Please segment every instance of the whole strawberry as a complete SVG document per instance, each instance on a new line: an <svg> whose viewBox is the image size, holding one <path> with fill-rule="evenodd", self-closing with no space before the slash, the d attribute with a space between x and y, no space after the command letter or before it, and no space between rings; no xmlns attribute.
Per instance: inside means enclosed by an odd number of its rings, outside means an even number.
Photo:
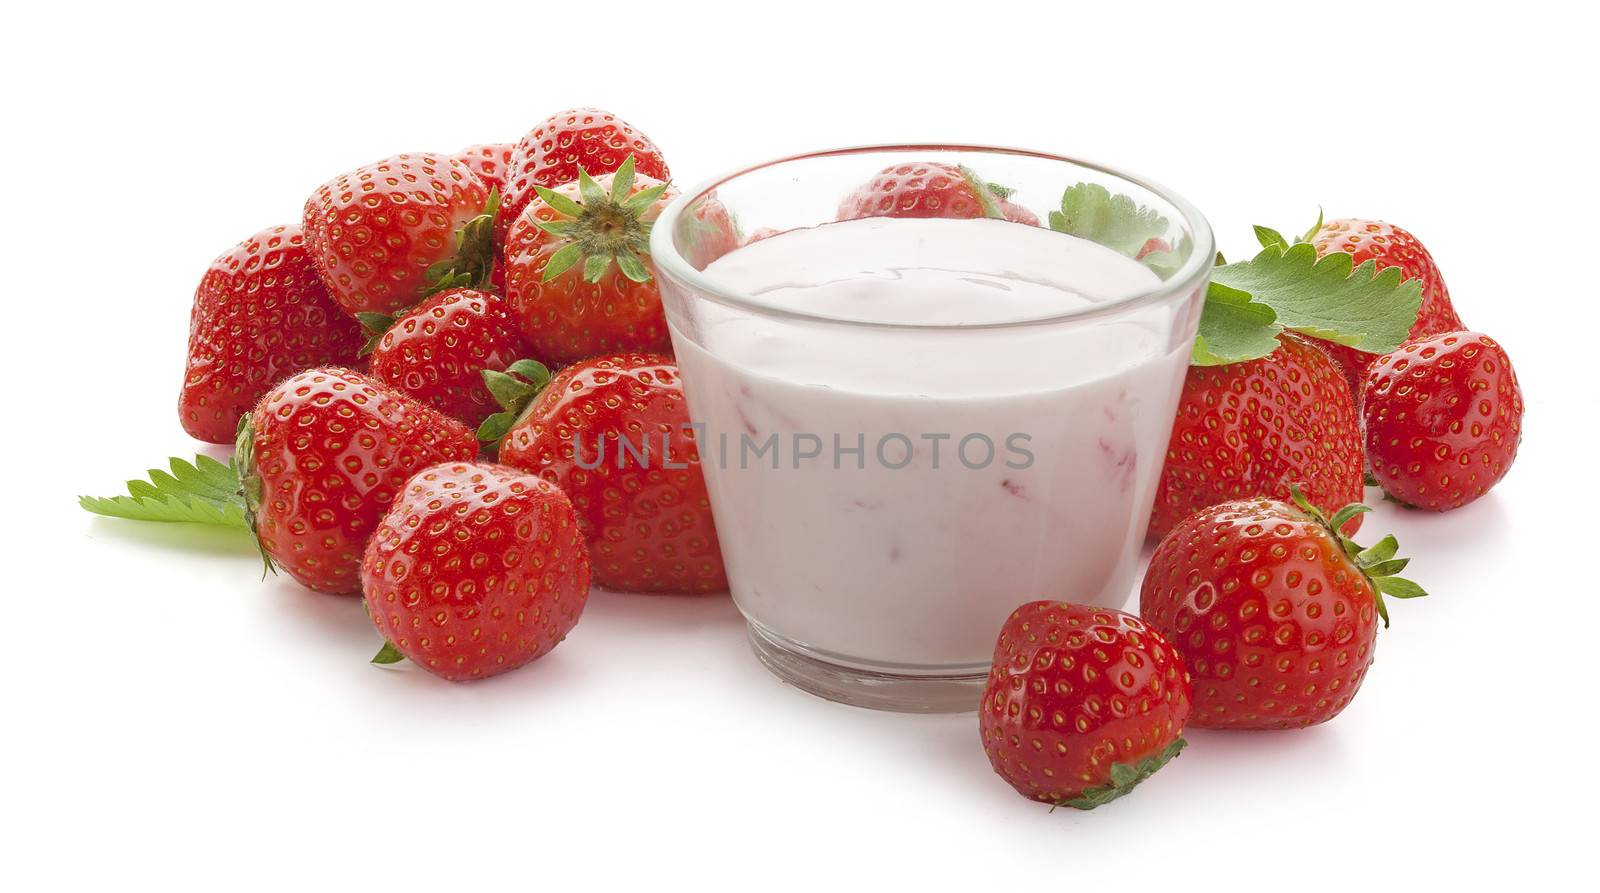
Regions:
<svg viewBox="0 0 1600 893"><path fill-rule="evenodd" d="M1407 504L1436 511L1458 508L1482 496L1504 476L1514 460L1520 443L1523 398L1514 369L1502 346L1488 336L1475 332L1459 331L1406 341L1398 350L1378 358L1366 372L1364 392L1365 445L1373 473L1387 493Z"/></svg>
<svg viewBox="0 0 1600 893"><path fill-rule="evenodd" d="M515 669L551 651L577 623L589 594L589 563L582 535L568 498L551 483L506 467L487 463L462 462L435 465L412 476L380 522L366 547L361 576L368 614L388 644L375 661L393 662L392 650L451 682L478 679Z"/></svg>
<svg viewBox="0 0 1600 893"><path fill-rule="evenodd" d="M836 216L840 221L874 217L919 218L995 218L1033 225L1039 225L1039 219L1028 210L1009 202L1010 190L987 182L966 166L938 162L912 162L887 167L844 199Z"/></svg>
<svg viewBox="0 0 1600 893"><path fill-rule="evenodd" d="M369 331L379 331L370 356L370 374L474 428L498 409L483 385L483 370L501 371L527 353L527 347L510 316L504 298L491 292L463 288L447 290L428 298L396 319L380 314L362 314Z"/></svg>
<svg viewBox="0 0 1600 893"><path fill-rule="evenodd" d="M615 172L631 157L639 174L661 181L670 180L670 172L661 153L649 138L612 113L592 108L576 108L552 115L526 134L515 146L509 164L497 229L503 241L524 209L534 198L538 187L554 188L578 180L580 168L593 176Z"/></svg>
<svg viewBox="0 0 1600 893"><path fill-rule="evenodd" d="M1378 620L1388 621L1383 594L1408 599L1426 594L1415 583L1393 576L1405 567L1408 559L1396 559L1397 542L1391 535L1365 550L1337 532L1345 521L1368 508L1352 503L1328 519L1294 487L1292 504L1266 499L1236 500L1195 513L1173 529L1155 550L1141 589L1140 616L1181 650L1195 685L1192 725L1203 728L1274 729L1306 727L1333 718L1354 698L1372 661Z"/></svg>
<svg viewBox="0 0 1600 893"><path fill-rule="evenodd" d="M355 363L362 341L359 324L342 313L317 275L299 224L269 228L249 237L211 263L194 294L185 375L179 401L179 416L184 429L196 439L219 444L233 443L240 420L272 385L291 373L317 365Z"/></svg>
<svg viewBox="0 0 1600 893"><path fill-rule="evenodd" d="M727 590L726 575L677 366L663 356L624 354L584 361L565 368L545 385L537 364L515 365L510 370L523 377L486 375L508 410L486 422L479 436L499 442L499 461L555 482L572 499L588 539L595 583L612 590L666 593L707 593Z"/></svg>
<svg viewBox="0 0 1600 893"><path fill-rule="evenodd" d="M1191 683L1179 654L1168 641L1137 618L1122 612L1053 601L1035 601L1018 608L1002 626L979 711L980 734L994 770L1026 798L1088 810L1125 794L1164 765L1185 746L1181 734L1191 711Z"/></svg>
<svg viewBox="0 0 1600 893"><path fill-rule="evenodd" d="M315 590L341 594L360 592L359 568L366 540L409 477L421 468L441 462L470 460L477 455L477 440L465 425L383 383L345 368L309 369L279 384L264 397L240 432L237 465L241 472L246 509L265 555L301 583Z"/></svg>
<svg viewBox="0 0 1600 893"><path fill-rule="evenodd" d="M399 155L358 168L324 184L305 202L304 221L307 243L319 271L335 300L351 315L367 312L393 314L410 307L427 295L452 287L487 288L494 263L493 222L499 199L469 166L449 156L425 154Z"/></svg>
<svg viewBox="0 0 1600 893"><path fill-rule="evenodd" d="M1342 219L1323 223L1309 239L1320 257L1336 251L1351 254L1354 266L1372 259L1379 270L1393 266L1401 269L1405 278L1421 280L1422 299L1416 320L1408 333L1414 338L1461 329L1462 323L1451 302L1448 290L1436 264L1422 243L1406 230L1379 220ZM1359 395L1365 371L1377 356L1332 342L1322 342L1345 373L1353 391Z"/></svg>
<svg viewBox="0 0 1600 893"><path fill-rule="evenodd" d="M580 171L579 181L553 189L536 187L537 195L511 228L504 255L506 291L511 310L536 357L560 365L592 356L631 350L665 352L670 350L667 326L649 253L648 238L651 224L675 194L666 184L636 173L631 161L597 180Z"/></svg>
<svg viewBox="0 0 1600 893"><path fill-rule="evenodd" d="M499 190L503 195L505 188L505 179L510 167L515 144L507 143L473 145L461 150L452 157L474 171L486 187Z"/></svg>
<svg viewBox="0 0 1600 893"><path fill-rule="evenodd" d="M1336 505L1359 501L1363 494L1363 469L1358 416L1348 383L1327 354L1307 340L1285 332L1272 355L1244 362L1217 366L1191 366L1187 371L1148 530L1158 538L1194 511L1228 500L1259 496L1287 498L1290 483L1300 483L1314 503ZM1354 518L1348 531L1353 533L1360 521Z"/></svg>

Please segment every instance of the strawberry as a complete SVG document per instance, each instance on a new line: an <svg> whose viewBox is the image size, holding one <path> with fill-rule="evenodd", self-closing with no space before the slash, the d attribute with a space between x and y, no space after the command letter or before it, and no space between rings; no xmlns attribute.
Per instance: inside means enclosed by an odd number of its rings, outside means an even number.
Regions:
<svg viewBox="0 0 1600 893"><path fill-rule="evenodd" d="M547 361L562 364L592 356L631 350L665 352L670 350L667 327L649 254L648 239L651 224L675 194L666 184L636 173L631 159L614 172L595 179L582 170L578 181L553 189L541 186L511 229L504 256L506 290L512 312L536 355Z"/></svg>
<svg viewBox="0 0 1600 893"><path fill-rule="evenodd" d="M1039 219L1028 210L1009 202L1011 190L984 181L968 167L941 162L898 163L887 167L844 199L836 216L840 221L882 216L908 218L1000 218L1035 226L1039 225Z"/></svg>
<svg viewBox="0 0 1600 893"><path fill-rule="evenodd" d="M509 163L503 202L500 209L497 230L503 242L526 206L534 200L537 187L555 188L578 179L580 168L593 176L616 172L629 157L633 158L637 172L655 180L668 181L670 173L662 154L648 137L611 113L594 108L577 108L552 115L526 134L516 145Z"/></svg>
<svg viewBox="0 0 1600 893"><path fill-rule="evenodd" d="M361 315L369 331L377 332L370 359L370 375L475 428L497 409L480 376L484 370L502 371L528 351L510 315L504 298L491 292L460 288L433 295L397 319L379 314Z"/></svg>
<svg viewBox="0 0 1600 893"><path fill-rule="evenodd" d="M476 144L459 151L451 156L474 171L487 188L498 189L503 195L505 188L505 178L509 170L515 145L511 143Z"/></svg>
<svg viewBox="0 0 1600 893"><path fill-rule="evenodd" d="M736 218L714 193L695 200L685 211L680 249L686 261L696 268L702 270L713 262L745 244Z"/></svg>
<svg viewBox="0 0 1600 893"><path fill-rule="evenodd" d="M577 623L589 594L588 554L570 501L558 488L540 478L495 464L464 462L435 465L420 471L407 482L368 542L360 572L368 615L388 642L374 662L390 663L401 655L451 682L478 679L515 669L551 651Z"/></svg>
<svg viewBox="0 0 1600 893"><path fill-rule="evenodd" d="M1490 337L1474 332L1459 331L1406 341L1398 350L1378 358L1367 371L1364 388L1365 445L1374 475L1388 494L1412 506L1438 511L1460 507L1480 497L1502 478L1515 459L1520 440L1523 400L1517 377L1503 348Z"/></svg>
<svg viewBox="0 0 1600 893"><path fill-rule="evenodd" d="M185 430L196 439L220 444L233 443L239 420L273 384L292 373L311 366L355 362L361 345L360 327L341 312L316 274L299 224L269 228L249 237L211 263L196 290L192 310L185 376L179 400L179 416Z"/></svg>
<svg viewBox="0 0 1600 893"><path fill-rule="evenodd" d="M1119 611L1052 601L1035 601L1017 608L1002 626L979 710L980 734L993 769L1026 798L1088 810L1121 796L1166 764L1185 744L1181 734L1191 710L1191 680L1175 647L1139 619Z"/></svg>
<svg viewBox="0 0 1600 893"><path fill-rule="evenodd" d="M358 593L361 556L367 538L412 473L438 462L471 460L477 453L477 442L465 425L383 383L349 370L329 367L306 370L280 384L263 398L240 431L237 464L242 471L245 506L265 555L301 583L315 590L336 593Z"/></svg>
<svg viewBox="0 0 1600 893"><path fill-rule="evenodd" d="M1422 300L1417 317L1408 334L1414 338L1462 329L1462 323L1451 302L1447 288L1436 264L1424 246L1409 232L1397 226L1374 220L1342 219L1323 223L1309 239L1320 257L1335 251L1351 254L1354 266L1372 259L1379 270L1393 266L1401 268L1406 279L1419 279L1422 286ZM1350 382L1353 392L1359 395L1364 373L1377 356L1332 342L1323 342Z"/></svg>
<svg viewBox="0 0 1600 893"><path fill-rule="evenodd" d="M526 382L511 375L485 374L507 412L490 418L480 430L480 437L499 443L499 461L552 481L571 497L588 538L595 582L612 590L667 593L707 593L727 590L727 580L677 366L663 356L624 354L573 363L547 382L539 364L524 362L510 368Z"/></svg>
<svg viewBox="0 0 1600 893"><path fill-rule="evenodd" d="M392 314L410 307L427 295L453 287L487 287L494 262L492 227L499 195L484 184L471 167L448 156L413 154L393 156L337 177L320 187L305 203L304 220L307 243L319 271L337 303L352 315L365 312Z"/></svg>
<svg viewBox="0 0 1600 893"><path fill-rule="evenodd" d="M1363 467L1358 418L1349 386L1337 366L1319 347L1291 333L1279 335L1280 346L1266 357L1225 365L1188 367L1148 530L1158 538L1191 513L1222 501L1258 496L1286 498L1290 483L1300 482L1314 502L1339 505L1360 500L1363 494ZM1356 518L1347 532L1353 533L1360 521Z"/></svg>
<svg viewBox="0 0 1600 893"><path fill-rule="evenodd" d="M1268 499L1235 500L1190 515L1161 541L1152 558L1140 594L1140 616L1181 650L1195 684L1193 726L1207 728L1271 729L1304 727L1332 719L1354 698L1372 661L1378 619L1389 622L1383 594L1408 599L1426 594L1415 583L1394 576L1408 561L1395 558L1398 543L1392 535L1365 550L1337 531L1367 506L1348 504L1329 520L1295 487L1290 489L1294 505Z"/></svg>

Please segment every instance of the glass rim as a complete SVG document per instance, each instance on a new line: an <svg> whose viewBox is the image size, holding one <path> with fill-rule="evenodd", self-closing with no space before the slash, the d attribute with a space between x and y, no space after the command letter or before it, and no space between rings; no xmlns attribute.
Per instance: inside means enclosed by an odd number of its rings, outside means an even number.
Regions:
<svg viewBox="0 0 1600 893"><path fill-rule="evenodd" d="M651 258L659 274L667 275L692 289L698 297L765 316L841 326L914 331L983 330L1025 328L1096 318L1162 302L1192 291L1213 267L1216 250L1212 230L1198 209L1176 192L1152 180L1112 166L1052 153L1010 147L960 143L898 143L854 146L801 153L749 165L702 182L674 198L653 223L650 241ZM730 288L692 266L675 245L672 234L679 218L691 204L727 183L760 170L812 159L891 152L964 152L1029 157L1071 165L1104 174L1147 190L1176 209L1193 234L1194 246L1190 256L1172 276L1155 287L1101 303L1076 307L1044 316L980 323L947 322L935 323L907 323L863 320L775 307L737 289Z"/></svg>

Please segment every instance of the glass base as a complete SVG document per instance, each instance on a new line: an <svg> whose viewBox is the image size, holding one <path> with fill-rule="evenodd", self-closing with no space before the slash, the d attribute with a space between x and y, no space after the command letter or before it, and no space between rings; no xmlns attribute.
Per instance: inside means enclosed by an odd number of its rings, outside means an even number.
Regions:
<svg viewBox="0 0 1600 893"><path fill-rule="evenodd" d="M950 675L931 675L876 671L842 665L818 658L750 623L747 635L756 655L766 668L781 679L808 693L833 701L870 709L914 713L952 713L977 710L988 671Z"/></svg>

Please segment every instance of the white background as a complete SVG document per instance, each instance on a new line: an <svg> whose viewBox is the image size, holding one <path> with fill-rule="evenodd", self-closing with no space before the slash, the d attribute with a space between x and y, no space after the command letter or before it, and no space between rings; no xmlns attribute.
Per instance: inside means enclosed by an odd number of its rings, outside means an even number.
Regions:
<svg viewBox="0 0 1600 893"><path fill-rule="evenodd" d="M1573 7L1517 3L1490 17L1463 4L1403 12L1403 4L1095 4L967 5L841 3L682 5L479 3L417 6L267 3L6 12L2 228L6 288L3 547L0 885L14 890L160 883L162 889L479 889L613 881L717 889L902 886L1068 889L1103 881L1138 887L1326 888L1476 879L1546 881L1588 864L1594 801L1596 575L1592 569L1595 283L1594 30ZM1432 598L1397 605L1362 694L1334 723L1290 734L1190 732L1190 750L1130 797L1087 815L1027 803L990 772L971 716L881 715L819 701L775 682L750 657L729 601L597 595L566 645L528 669L472 686L367 665L378 642L357 601L310 594L282 577L261 583L250 544L228 533L92 519L74 506L76 493L108 494L167 455L194 453L174 415L192 288L209 259L261 226L297 220L304 195L332 174L395 152L514 139L547 114L578 103L611 108L655 138L682 183L794 150L884 141L961 140L1035 147L1114 163L1163 181L1205 209L1229 254L1250 254L1250 222L1300 230L1316 215L1385 217L1419 233L1440 263L1463 319L1507 345L1528 397L1523 454L1492 496L1445 517L1380 508L1363 533L1395 530Z"/></svg>

